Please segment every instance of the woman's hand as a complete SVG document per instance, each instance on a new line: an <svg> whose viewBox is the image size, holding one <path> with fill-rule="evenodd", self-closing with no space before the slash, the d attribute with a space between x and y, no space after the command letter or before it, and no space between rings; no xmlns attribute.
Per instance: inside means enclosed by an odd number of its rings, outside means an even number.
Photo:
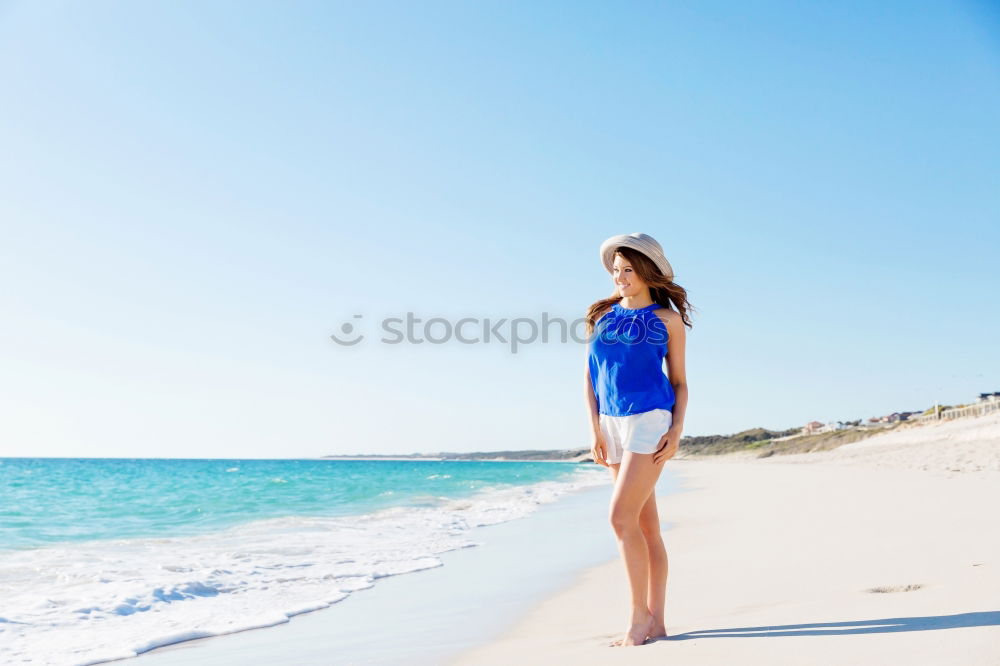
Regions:
<svg viewBox="0 0 1000 666"><path fill-rule="evenodd" d="M591 451L592 456L595 462L609 468L607 461L607 446L602 432L599 431L594 433L593 441Z"/></svg>
<svg viewBox="0 0 1000 666"><path fill-rule="evenodd" d="M653 458L654 464L660 464L670 459L677 453L681 436L681 429L671 426L666 434L662 436L657 449L654 453Z"/></svg>

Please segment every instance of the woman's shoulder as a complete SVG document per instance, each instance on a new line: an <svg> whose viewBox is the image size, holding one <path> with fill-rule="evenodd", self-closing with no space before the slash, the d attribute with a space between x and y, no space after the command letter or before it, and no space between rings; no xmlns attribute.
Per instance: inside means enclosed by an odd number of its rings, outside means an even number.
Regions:
<svg viewBox="0 0 1000 666"><path fill-rule="evenodd" d="M651 311L655 314L668 326L673 322L680 320L680 314L668 307L662 306L661 307L655 308Z"/></svg>

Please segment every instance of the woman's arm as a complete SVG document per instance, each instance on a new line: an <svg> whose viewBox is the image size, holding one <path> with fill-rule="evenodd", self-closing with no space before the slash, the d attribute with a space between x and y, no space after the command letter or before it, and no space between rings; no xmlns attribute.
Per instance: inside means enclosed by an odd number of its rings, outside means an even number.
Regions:
<svg viewBox="0 0 1000 666"><path fill-rule="evenodd" d="M589 354L587 356L587 367L585 379L585 393L592 431L596 438L601 437L602 439L599 417L597 397L594 390L590 369ZM595 322L599 322L611 309L611 306L607 306L599 312L595 314Z"/></svg>
<svg viewBox="0 0 1000 666"><path fill-rule="evenodd" d="M589 365L588 363L586 372L585 387L586 400L589 414L592 431L595 435L600 433L600 426L597 399L593 389Z"/></svg>
<svg viewBox="0 0 1000 666"><path fill-rule="evenodd" d="M688 399L688 389L686 381L685 356L685 330L683 320L677 313L661 309L656 312L663 319L668 331L668 347L666 360L668 367L668 378L674 390L675 400L672 410L671 426L661 439L658 449L653 455L653 464L661 464L675 455L678 451Z"/></svg>
<svg viewBox="0 0 1000 666"><path fill-rule="evenodd" d="M675 395L671 427L681 431L683 427L688 400L688 388L686 380L685 352L686 334L685 327L680 316L675 313L666 323L669 335L667 360L669 381L673 387Z"/></svg>
<svg viewBox="0 0 1000 666"><path fill-rule="evenodd" d="M597 398L594 392L591 380L591 376L588 362L586 374L586 383L585 390L592 431L591 455L595 463L608 467L607 456L607 445L600 427L600 418L598 412Z"/></svg>

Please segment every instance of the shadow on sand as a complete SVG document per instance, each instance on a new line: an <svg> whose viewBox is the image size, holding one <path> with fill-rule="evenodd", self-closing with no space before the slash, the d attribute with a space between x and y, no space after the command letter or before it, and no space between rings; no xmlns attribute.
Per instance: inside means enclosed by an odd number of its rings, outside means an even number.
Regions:
<svg viewBox="0 0 1000 666"><path fill-rule="evenodd" d="M1000 625L1000 611L991 611L935 616L901 617L867 620L744 627L691 631L658 639L654 642L664 641L722 637L750 637L823 636L849 634L867 634L935 630L970 627Z"/></svg>

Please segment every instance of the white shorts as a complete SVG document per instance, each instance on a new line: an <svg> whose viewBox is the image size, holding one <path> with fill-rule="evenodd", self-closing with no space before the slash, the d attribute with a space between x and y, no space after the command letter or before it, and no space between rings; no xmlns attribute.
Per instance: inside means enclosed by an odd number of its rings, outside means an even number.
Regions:
<svg viewBox="0 0 1000 666"><path fill-rule="evenodd" d="M661 439L668 431L672 423L672 411L667 409L655 409L642 413L624 416L599 415L599 422L607 448L607 463L616 464L621 462L625 450L642 454L652 454L657 450Z"/></svg>

